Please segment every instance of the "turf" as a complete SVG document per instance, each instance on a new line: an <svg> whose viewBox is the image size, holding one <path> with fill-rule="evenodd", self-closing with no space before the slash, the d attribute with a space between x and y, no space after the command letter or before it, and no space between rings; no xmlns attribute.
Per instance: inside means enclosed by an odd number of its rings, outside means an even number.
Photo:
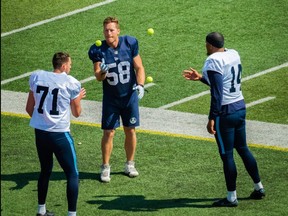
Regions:
<svg viewBox="0 0 288 216"><path fill-rule="evenodd" d="M257 160L263 183L266 189L267 195L266 199L254 201L247 198L253 189L253 185L237 154L235 157L238 168L237 190L239 199L239 206L234 209L220 209L211 207L213 200L226 196L223 173L215 142L177 137L138 133L137 167L140 173L139 177L131 179L123 174L125 156L123 146L124 139L122 130L117 130L111 162L112 168L112 181L107 184L99 182L99 167L101 162L100 141L102 133L100 128L96 127L72 124L71 132L74 137L80 173L80 190L78 204L78 215L87 215L179 215L265 215L269 210L269 215L282 215L288 210L287 205L288 199L285 191L287 174L288 152L250 147ZM39 169L39 164L36 152L33 129L28 126L29 120L25 118L1 115L1 215L34 215L37 205L37 181ZM47 207L60 215L66 215L67 204L65 192L66 184L65 177L56 159L50 183L47 201Z"/></svg>

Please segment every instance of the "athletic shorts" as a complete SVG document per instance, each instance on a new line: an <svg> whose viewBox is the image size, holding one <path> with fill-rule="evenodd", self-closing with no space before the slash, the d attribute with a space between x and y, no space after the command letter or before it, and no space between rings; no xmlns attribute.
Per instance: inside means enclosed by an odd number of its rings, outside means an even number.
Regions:
<svg viewBox="0 0 288 216"><path fill-rule="evenodd" d="M139 114L139 107L138 103L139 103L138 95L136 91L135 91L130 95L128 95L120 98L112 97L108 95L104 95L103 97L102 106L102 123L101 128L105 130L108 130L115 129L120 126L120 116L122 121L123 126L128 127L135 127L140 125Z"/></svg>

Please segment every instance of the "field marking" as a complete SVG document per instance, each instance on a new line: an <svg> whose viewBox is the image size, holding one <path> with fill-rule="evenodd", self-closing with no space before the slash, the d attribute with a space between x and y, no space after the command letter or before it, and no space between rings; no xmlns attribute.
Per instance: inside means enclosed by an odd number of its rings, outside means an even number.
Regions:
<svg viewBox="0 0 288 216"><path fill-rule="evenodd" d="M75 10L58 16L48 19L42 21L26 26L25 26L21 28L15 29L9 32L1 33L1 38L18 32L24 31L28 29L48 23L59 19L65 18L69 16L73 15L98 7L111 3L117 0L107 0L102 2L101 2L85 7L84 8Z"/></svg>
<svg viewBox="0 0 288 216"><path fill-rule="evenodd" d="M20 79L31 75L34 71L30 72L28 72L18 76L10 78L11 79L8 79L1 81L1 85L14 81ZM35 71L37 71L36 69Z"/></svg>
<svg viewBox="0 0 288 216"><path fill-rule="evenodd" d="M186 135L179 134L166 132L157 131L149 130L137 129L137 133L141 133L148 134L163 136L168 137L172 137L188 139L204 141L212 142L215 143L215 139L213 138L206 138L198 136ZM267 149L280 151L284 152L288 152L288 148L283 147L273 146L261 144L249 143L248 145L252 147L258 148L262 148ZM72 120L71 119L71 123L74 124L94 127L101 128L101 124L95 123L84 122ZM30 119L30 116L27 114L19 114L8 112L1 112L1 115L15 117ZM123 130L123 127L119 127L118 129Z"/></svg>
<svg viewBox="0 0 288 216"><path fill-rule="evenodd" d="M254 106L268 101L275 99L277 97L272 96L274 97L268 97L264 98L251 102L247 104L246 103L246 108Z"/></svg>
<svg viewBox="0 0 288 216"><path fill-rule="evenodd" d="M210 90L208 90L197 94L187 97L171 103L164 105L160 107L157 108L161 109L166 109L189 101L200 97L206 95L210 93ZM286 67L288 67L288 62L282 64L271 68L257 73L249 76L242 79L242 82L258 77L269 73L280 69Z"/></svg>

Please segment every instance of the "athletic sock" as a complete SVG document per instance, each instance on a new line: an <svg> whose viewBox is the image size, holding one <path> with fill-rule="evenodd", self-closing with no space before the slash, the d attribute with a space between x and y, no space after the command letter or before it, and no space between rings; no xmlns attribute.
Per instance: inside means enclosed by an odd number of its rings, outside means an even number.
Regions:
<svg viewBox="0 0 288 216"><path fill-rule="evenodd" d="M38 204L38 213L44 215L46 212L46 204L40 204L42 205Z"/></svg>
<svg viewBox="0 0 288 216"><path fill-rule="evenodd" d="M76 210L75 212L69 211L68 212L68 216L76 216Z"/></svg>
<svg viewBox="0 0 288 216"><path fill-rule="evenodd" d="M263 186L261 182L261 180L259 183L255 183L254 185L254 189L258 191L259 190L263 188Z"/></svg>
<svg viewBox="0 0 288 216"><path fill-rule="evenodd" d="M234 202L237 198L236 190L234 191L228 191L227 196L227 200L230 202Z"/></svg>

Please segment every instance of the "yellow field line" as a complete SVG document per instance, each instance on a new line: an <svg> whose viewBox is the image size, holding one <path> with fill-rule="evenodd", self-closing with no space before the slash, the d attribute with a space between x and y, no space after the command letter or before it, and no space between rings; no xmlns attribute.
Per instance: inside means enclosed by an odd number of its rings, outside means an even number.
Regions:
<svg viewBox="0 0 288 216"><path fill-rule="evenodd" d="M199 140L204 141L215 142L215 139L213 138L207 138L195 136L178 134L171 133L165 132L155 131L149 130L137 129L137 132L140 133L150 134L164 136L171 137L175 137L188 139ZM282 147L273 146L269 146L262 144L257 144L249 143L250 148L251 147L268 149L286 152L288 152L288 148ZM71 123L74 124L88 126L94 127L101 128L101 124L85 122L78 121L72 120ZM7 112L1 112L1 115L8 116L23 118L30 118L28 114L18 114ZM121 126L119 129L123 130L123 128Z"/></svg>

